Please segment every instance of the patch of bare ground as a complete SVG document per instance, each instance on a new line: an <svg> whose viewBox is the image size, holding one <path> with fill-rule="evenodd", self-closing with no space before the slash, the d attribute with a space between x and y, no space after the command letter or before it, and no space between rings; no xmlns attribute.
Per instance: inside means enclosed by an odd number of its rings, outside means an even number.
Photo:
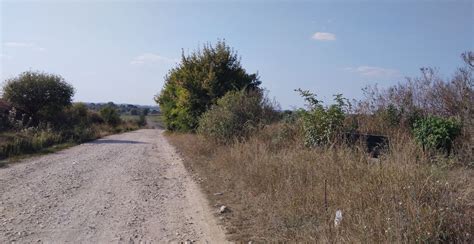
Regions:
<svg viewBox="0 0 474 244"><path fill-rule="evenodd" d="M228 145L215 145L193 134L169 134L168 138L184 157L185 166L199 178L201 186L215 208L225 205L231 210L220 215L231 241L298 241L375 243L388 242L473 242L474 170L458 165L451 159L438 160L437 164L430 163L415 142L402 135L392 141L390 151L378 159L373 160L360 150L343 146L321 149L306 149L296 139L286 135L285 129L278 126L271 126L244 142L238 142ZM338 209L342 211L342 220L335 226L335 214Z"/></svg>

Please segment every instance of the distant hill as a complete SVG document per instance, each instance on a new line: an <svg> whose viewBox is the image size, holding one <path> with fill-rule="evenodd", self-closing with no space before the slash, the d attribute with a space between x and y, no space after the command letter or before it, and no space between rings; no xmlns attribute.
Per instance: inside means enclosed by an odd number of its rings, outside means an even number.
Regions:
<svg viewBox="0 0 474 244"><path fill-rule="evenodd" d="M110 106L114 107L122 114L138 115L142 113L142 111L148 111L149 114L159 114L160 110L158 106L145 105L127 104L116 104L112 102L107 102L109 103L84 103L88 108L95 111L99 111L101 109L106 106Z"/></svg>

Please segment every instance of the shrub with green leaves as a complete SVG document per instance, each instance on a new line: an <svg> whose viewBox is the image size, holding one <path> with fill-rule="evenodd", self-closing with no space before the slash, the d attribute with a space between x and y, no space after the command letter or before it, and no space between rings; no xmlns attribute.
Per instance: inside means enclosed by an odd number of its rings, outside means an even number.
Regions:
<svg viewBox="0 0 474 244"><path fill-rule="evenodd" d="M224 97L220 98L214 106L202 115L199 121L198 133L219 143L227 143L237 139L245 138L251 133L262 126L272 121L278 116L274 109L273 104L263 95L261 91L248 91L243 90L228 92Z"/></svg>
<svg viewBox="0 0 474 244"><path fill-rule="evenodd" d="M395 105L391 104L390 104L385 108L380 108L375 114L381 118L383 122L392 127L399 126L402 117L402 113Z"/></svg>
<svg viewBox="0 0 474 244"><path fill-rule="evenodd" d="M316 98L316 95L306 90L297 89L297 90L307 103L308 110L303 113L302 112L304 134L305 138L305 145L310 147L312 146L323 145L332 142L337 135L342 131L345 117L344 109L349 105L347 99L343 98L341 94L335 95L334 102L336 103L329 106L324 106L321 101Z"/></svg>
<svg viewBox="0 0 474 244"><path fill-rule="evenodd" d="M413 133L415 137L418 141L423 147L423 149L434 150L441 150L445 152L450 153L453 146L453 143L457 136L459 136L461 132L461 123L453 118L444 118L433 116L428 116L428 117L420 119L414 123Z"/></svg>
<svg viewBox="0 0 474 244"><path fill-rule="evenodd" d="M66 82L61 76L42 72L37 72L27 71L12 79L8 79L3 87L3 98L17 108L25 112L30 117L31 115L34 124L45 123L47 122L55 124L59 124L63 122L61 117L64 108L71 105L72 97L74 94L74 90L73 86Z"/></svg>
<svg viewBox="0 0 474 244"><path fill-rule="evenodd" d="M194 131L198 125L199 117L229 91L238 91L244 89L253 90L257 88L260 84L257 74L249 74L241 65L239 56L225 42L221 41L214 46L207 44L201 49L188 56L182 55L180 64L175 68L171 69L165 79L165 85L161 92L155 99L159 105L163 115L164 121L168 130L183 131Z"/></svg>
<svg viewBox="0 0 474 244"><path fill-rule="evenodd" d="M0 159L3 159L12 156L37 152L42 150L55 144L58 144L64 142L64 138L61 133L55 132L50 129L41 129L31 127L22 131L17 135L15 137L12 141L2 145L0 145Z"/></svg>
<svg viewBox="0 0 474 244"><path fill-rule="evenodd" d="M1 98L0 99L0 131L2 131L7 129L10 127L8 118L9 112L9 111L11 108L11 106L5 101Z"/></svg>
<svg viewBox="0 0 474 244"><path fill-rule="evenodd" d="M139 115L139 119L137 121L137 125L140 126L145 126L147 124L146 117L144 113L143 113Z"/></svg>
<svg viewBox="0 0 474 244"><path fill-rule="evenodd" d="M7 115L3 114L4 113L0 113L0 131L6 130L9 126L8 122L9 123Z"/></svg>
<svg viewBox="0 0 474 244"><path fill-rule="evenodd" d="M86 127L90 125L91 123L90 116L91 112L84 103L76 103L71 106L67 108L65 112L66 120L70 126L74 126L78 125L79 126Z"/></svg>
<svg viewBox="0 0 474 244"><path fill-rule="evenodd" d="M115 127L121 123L121 120L120 115L116 108L115 108L111 106L106 106L100 110L100 114L105 122L110 125Z"/></svg>

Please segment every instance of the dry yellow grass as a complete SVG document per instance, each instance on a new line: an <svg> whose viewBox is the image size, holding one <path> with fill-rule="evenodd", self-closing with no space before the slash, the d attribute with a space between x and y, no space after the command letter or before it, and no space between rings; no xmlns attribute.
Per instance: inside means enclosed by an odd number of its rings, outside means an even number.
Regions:
<svg viewBox="0 0 474 244"><path fill-rule="evenodd" d="M184 154L186 166L203 178L202 186L208 195L212 204L229 206L232 212L225 214L223 221L232 240L243 241L302 241L367 243L396 242L428 242L443 241L472 242L474 193L473 170L455 164L454 160L442 159L436 164L430 163L415 142L402 134L392 138L390 152L374 161L356 147L334 146L330 148L310 149L304 148L299 142L297 129L282 125L272 125L245 141L223 146L213 144L195 135L187 134L171 134L167 137ZM339 228L334 226L335 210L342 210L343 219ZM214 195L220 191L223 195Z"/></svg>

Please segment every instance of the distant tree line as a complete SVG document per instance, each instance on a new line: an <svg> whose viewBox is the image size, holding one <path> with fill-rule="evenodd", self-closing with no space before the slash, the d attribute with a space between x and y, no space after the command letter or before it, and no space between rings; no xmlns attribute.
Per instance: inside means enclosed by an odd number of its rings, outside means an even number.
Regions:
<svg viewBox="0 0 474 244"><path fill-rule="evenodd" d="M145 106L141 105L125 104L116 104L112 102L107 102L109 103L85 103L86 106L90 109L95 111L99 111L104 107L112 107L116 109L120 114L135 115L139 115L144 114L145 116L151 114L159 114L160 112L159 108L156 106Z"/></svg>

